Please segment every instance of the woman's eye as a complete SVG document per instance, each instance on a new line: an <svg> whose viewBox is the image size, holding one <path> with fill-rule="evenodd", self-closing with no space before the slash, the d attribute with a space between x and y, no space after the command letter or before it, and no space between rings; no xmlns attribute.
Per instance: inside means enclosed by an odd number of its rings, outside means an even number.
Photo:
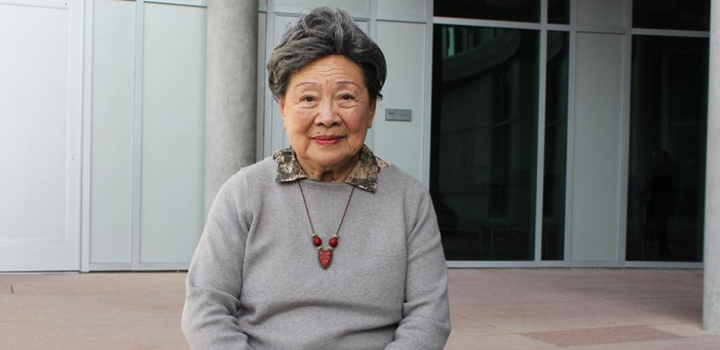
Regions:
<svg viewBox="0 0 720 350"><path fill-rule="evenodd" d="M344 94L339 97L343 100L352 100L355 98L352 95L348 94Z"/></svg>
<svg viewBox="0 0 720 350"><path fill-rule="evenodd" d="M302 102L310 102L314 101L314 97L313 96L305 95L306 96L302 96L301 99Z"/></svg>

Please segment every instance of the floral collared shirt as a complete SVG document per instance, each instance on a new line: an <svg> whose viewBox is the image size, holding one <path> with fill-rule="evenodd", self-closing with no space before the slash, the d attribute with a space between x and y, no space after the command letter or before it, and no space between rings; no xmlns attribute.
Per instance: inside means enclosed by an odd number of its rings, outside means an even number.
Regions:
<svg viewBox="0 0 720 350"><path fill-rule="evenodd" d="M375 156L368 146L364 145L359 153L361 159L344 182L351 185L373 193L377 191L378 175L389 164ZM278 164L276 179L277 182L289 182L307 178L309 177L300 166L296 158L296 154L291 147L278 150L273 154L273 158Z"/></svg>

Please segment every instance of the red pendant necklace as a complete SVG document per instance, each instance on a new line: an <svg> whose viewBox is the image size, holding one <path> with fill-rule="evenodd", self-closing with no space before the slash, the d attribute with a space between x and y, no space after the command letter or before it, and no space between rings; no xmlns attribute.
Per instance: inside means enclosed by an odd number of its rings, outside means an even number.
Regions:
<svg viewBox="0 0 720 350"><path fill-rule="evenodd" d="M339 232L348 209L355 187L351 185L351 191L348 199L341 219L336 232L335 235L330 238L328 245L328 249L323 249L322 244L322 239L316 232L312 223L305 197L300 181L297 181L306 211L307 216L312 232L312 244L318 249L318 259L320 264L323 269L327 269L332 262L333 254L333 250L338 246L339 240Z"/></svg>

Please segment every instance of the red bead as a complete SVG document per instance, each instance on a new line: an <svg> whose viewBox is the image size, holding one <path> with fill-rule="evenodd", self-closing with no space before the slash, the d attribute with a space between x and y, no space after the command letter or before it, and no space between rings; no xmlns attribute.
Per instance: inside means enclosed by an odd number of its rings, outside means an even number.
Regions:
<svg viewBox="0 0 720 350"><path fill-rule="evenodd" d="M322 239L319 237L318 236L314 236L313 239L313 245L317 247L322 245Z"/></svg>
<svg viewBox="0 0 720 350"><path fill-rule="evenodd" d="M337 247L338 243L338 237L332 237L329 241L329 245L332 247Z"/></svg>

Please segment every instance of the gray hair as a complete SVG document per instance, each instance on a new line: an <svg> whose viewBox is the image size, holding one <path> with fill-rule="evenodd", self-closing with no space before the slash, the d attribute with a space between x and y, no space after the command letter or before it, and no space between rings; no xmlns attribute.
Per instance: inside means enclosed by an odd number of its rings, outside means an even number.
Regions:
<svg viewBox="0 0 720 350"><path fill-rule="evenodd" d="M291 75L297 72L318 59L331 55L341 55L358 65L362 69L364 81L370 96L373 100L382 99L381 90L385 82L387 71L385 57L380 49L355 23L352 18L347 12L336 8L320 7L302 15L296 24L288 29L282 37L280 42L273 50L267 64L269 88L275 98L284 97Z"/></svg>

